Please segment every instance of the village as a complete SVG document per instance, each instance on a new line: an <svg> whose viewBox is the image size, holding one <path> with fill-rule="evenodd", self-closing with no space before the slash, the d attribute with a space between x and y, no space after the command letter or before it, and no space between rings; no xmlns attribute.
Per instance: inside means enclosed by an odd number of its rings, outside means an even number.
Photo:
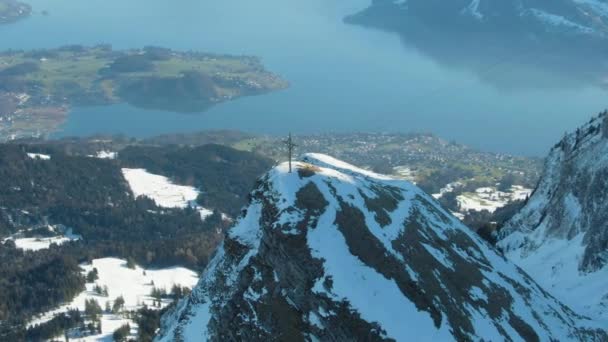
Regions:
<svg viewBox="0 0 608 342"><path fill-rule="evenodd" d="M297 145L296 153L313 151L334 156L340 159L376 172L390 175L413 182L429 194L433 195L448 209L463 220L469 212L473 214L484 212L491 214L511 203L524 201L535 186L542 168L542 160L538 158L523 157L506 154L480 151L465 145L445 140L432 134L418 133L343 133L339 134L297 135L293 138ZM284 158L284 147L279 143L280 138L270 137L256 137L236 143L237 148L254 151L277 160Z"/></svg>

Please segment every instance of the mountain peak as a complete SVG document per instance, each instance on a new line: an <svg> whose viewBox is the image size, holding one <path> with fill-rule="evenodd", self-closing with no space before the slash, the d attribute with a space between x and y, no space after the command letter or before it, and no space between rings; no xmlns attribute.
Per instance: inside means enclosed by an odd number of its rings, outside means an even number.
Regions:
<svg viewBox="0 0 608 342"><path fill-rule="evenodd" d="M432 198L410 183L370 172L322 154L304 154L294 165L294 173L289 173L287 164L280 164L260 179L240 220L230 231L191 296L165 317L159 341L238 340L356 340L503 340L600 340L607 337L589 321L575 314L545 292L522 271L508 261L442 208Z"/></svg>

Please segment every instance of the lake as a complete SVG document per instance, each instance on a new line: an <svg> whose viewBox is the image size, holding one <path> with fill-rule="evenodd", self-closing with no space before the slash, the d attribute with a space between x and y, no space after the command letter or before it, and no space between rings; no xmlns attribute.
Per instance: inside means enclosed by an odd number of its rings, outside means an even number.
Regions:
<svg viewBox="0 0 608 342"><path fill-rule="evenodd" d="M0 26L0 49L27 49L56 47L61 45L110 43L117 49L157 45L177 49L260 56L268 69L279 74L292 84L288 90L261 96L244 98L217 106L201 114L183 114L144 110L125 105L74 109L58 136L118 133L141 137L163 133L196 131L207 129L235 129L258 133L276 134L363 131L396 132L428 132L485 150L527 155L544 155L550 146L559 140L565 131L572 130L606 107L606 91L592 86L575 85L560 87L521 87L501 88L484 81L471 72L442 65L413 48L404 45L396 35L345 24L341 18L365 8L369 0L223 0L219 1L203 0L28 0L36 10L32 17L12 25Z"/></svg>

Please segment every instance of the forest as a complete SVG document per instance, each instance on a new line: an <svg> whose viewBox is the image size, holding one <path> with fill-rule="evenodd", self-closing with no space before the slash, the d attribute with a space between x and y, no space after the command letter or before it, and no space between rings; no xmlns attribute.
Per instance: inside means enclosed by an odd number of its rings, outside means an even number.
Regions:
<svg viewBox="0 0 608 342"><path fill-rule="evenodd" d="M231 222L223 217L223 213L235 217L239 212L256 180L272 163L268 159L217 145L210 145L193 148L171 146L147 148L140 147L126 148L116 160L69 155L57 148L38 145L0 144L0 188L6 191L0 191L0 241L17 232L28 235L52 235L47 226L59 224L72 228L74 233L82 236L80 240L36 251L25 251L17 248L11 239L0 243L0 258L4 261L0 266L0 340L16 332L26 334L24 323L32 315L43 312L71 299L84 289L84 281L79 265L101 257L116 257L132 260L141 266L154 267L182 266L202 271ZM121 172L121 167L146 167L150 172L166 175L178 184L197 186L204 190L199 202L215 211L203 221L195 209L160 208L151 200L144 197L134 198ZM50 160L33 159L26 153L48 153ZM60 325L75 321L68 317L47 324ZM38 327L38 332L48 328Z"/></svg>

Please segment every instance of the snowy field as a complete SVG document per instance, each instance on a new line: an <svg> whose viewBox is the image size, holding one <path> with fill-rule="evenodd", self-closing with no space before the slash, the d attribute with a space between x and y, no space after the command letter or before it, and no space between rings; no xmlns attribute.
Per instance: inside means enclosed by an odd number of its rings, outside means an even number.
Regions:
<svg viewBox="0 0 608 342"><path fill-rule="evenodd" d="M27 153L28 157L32 159L39 160L49 160L51 159L50 155L35 153Z"/></svg>
<svg viewBox="0 0 608 342"><path fill-rule="evenodd" d="M171 182L168 178L161 175L156 175L148 172L144 169L133 169L123 168L122 171L125 178L129 184L132 191L135 197L145 196L153 200L158 206L166 208L182 208L193 207L199 211L203 220L213 212L196 204L196 199L199 194L199 190L190 186L177 185Z"/></svg>
<svg viewBox="0 0 608 342"><path fill-rule="evenodd" d="M117 155L118 155L117 152L102 150L103 151L99 151L94 155L89 155L89 157L97 158L102 159L116 159Z"/></svg>
<svg viewBox="0 0 608 342"><path fill-rule="evenodd" d="M472 211L481 211L486 210L492 213L501 208L514 201L521 200L525 200L533 191L518 185L514 185L507 192L499 191L494 187L487 187L479 188L474 192L470 192L464 193L456 198L459 206L459 213L452 213L459 218L463 220L465 212ZM445 194L453 192L458 188L464 186L460 181L448 184L437 193L432 195L436 199L442 198Z"/></svg>
<svg viewBox="0 0 608 342"><path fill-rule="evenodd" d="M525 200L532 192L532 190L519 186L512 186L509 192L498 191L495 187L486 187L477 189L474 193L466 193L457 197L458 204L461 212L474 211L481 211L486 210L492 213L511 202L518 200Z"/></svg>
<svg viewBox="0 0 608 342"><path fill-rule="evenodd" d="M152 309L153 300L150 296L153 287L164 289L170 291L174 284L190 288L194 287L198 281L198 276L194 271L181 267L161 269L144 269L138 266L133 269L127 268L125 260L114 258L94 259L91 265L82 265L84 276L95 267L98 271L98 279L93 283L86 284L86 291L75 297L73 301L43 315L30 322L30 326L48 321L56 314L66 312L70 309L78 309L84 312L86 299L96 299L103 309L108 301L111 306L116 297L123 296L125 300L125 310L137 310L145 304ZM132 329L133 338L137 332L137 325L131 320L119 314L104 313L101 320L102 328L102 334L73 339L70 341L112 341L112 335L114 331L123 325L128 323ZM93 291L95 285L108 288L108 296L102 296ZM171 299L163 299L161 307L165 307L171 303Z"/></svg>
<svg viewBox="0 0 608 342"><path fill-rule="evenodd" d="M80 237L76 235L71 235L67 236L45 237L21 238L10 238L6 240L13 240L17 248L24 250L31 251L36 251L50 248L51 245L54 244L60 245L69 241L79 240Z"/></svg>
<svg viewBox="0 0 608 342"><path fill-rule="evenodd" d="M67 229L64 233L60 233L55 226L49 226L49 231L57 231L59 235L51 237L21 237L23 233L18 233L8 238L4 239L3 243L8 240L13 240L17 248L24 250L31 251L36 251L50 248L51 244L55 244L60 245L69 241L75 241L81 239L81 235L73 234L71 229Z"/></svg>

